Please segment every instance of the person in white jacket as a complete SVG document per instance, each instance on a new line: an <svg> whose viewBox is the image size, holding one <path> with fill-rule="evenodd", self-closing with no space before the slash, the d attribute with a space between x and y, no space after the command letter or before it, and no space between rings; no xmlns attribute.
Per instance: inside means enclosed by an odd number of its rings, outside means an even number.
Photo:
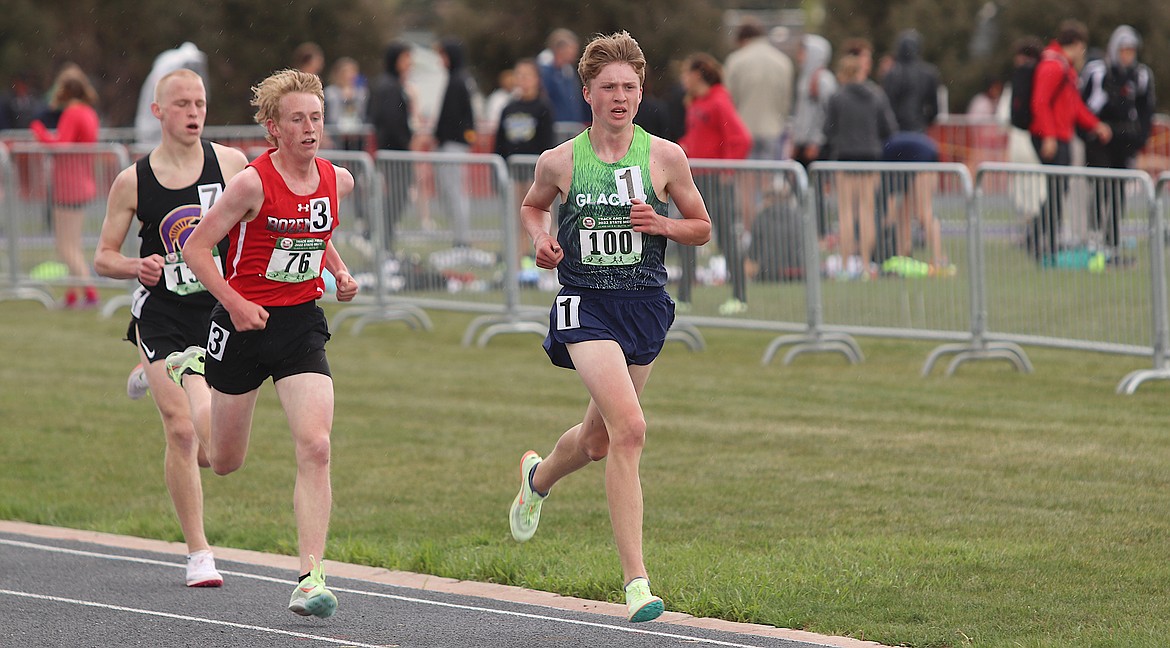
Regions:
<svg viewBox="0 0 1170 648"><path fill-rule="evenodd" d="M146 149L158 146L162 140L160 121L152 113L151 105L154 101L155 88L160 80L169 73L184 68L193 70L202 78L205 88L210 87L208 80L207 55L192 42L184 42L180 47L165 51L157 56L147 77L142 85L135 120L135 137L138 144Z"/></svg>

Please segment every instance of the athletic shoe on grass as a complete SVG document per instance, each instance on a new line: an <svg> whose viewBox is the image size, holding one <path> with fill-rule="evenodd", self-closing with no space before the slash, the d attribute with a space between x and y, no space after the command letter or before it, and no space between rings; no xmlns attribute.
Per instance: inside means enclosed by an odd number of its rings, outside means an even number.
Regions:
<svg viewBox="0 0 1170 648"><path fill-rule="evenodd" d="M542 459L536 452L530 450L523 455L521 462L521 483L519 491L511 506L510 513L510 524L511 532L515 540L522 542L529 540L535 533L538 525L541 507L543 501L547 495L542 496L531 487L531 474Z"/></svg>
<svg viewBox="0 0 1170 648"><path fill-rule="evenodd" d="M737 315L745 313L749 309L746 303L735 298L731 298L719 306L718 311L720 315Z"/></svg>
<svg viewBox="0 0 1170 648"><path fill-rule="evenodd" d="M651 594L648 581L644 576L632 580L625 587L625 591L628 614L628 619L632 622L644 622L653 620L662 614L664 610L664 605L662 599Z"/></svg>

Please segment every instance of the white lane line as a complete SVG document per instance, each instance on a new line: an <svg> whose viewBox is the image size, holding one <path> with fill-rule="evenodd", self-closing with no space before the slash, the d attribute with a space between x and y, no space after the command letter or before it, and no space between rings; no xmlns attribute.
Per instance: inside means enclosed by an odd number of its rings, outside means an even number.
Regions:
<svg viewBox="0 0 1170 648"><path fill-rule="evenodd" d="M707 638L587 621L445 602L407 596L338 587L329 587L334 591L425 605L552 622L616 631L620 632L684 640L690 642L732 648L760 648L755 645L730 642ZM0 538L0 544L58 553L175 568L184 568L178 563L138 557L109 554L25 542ZM221 574L286 585L290 580L242 572L219 569ZM408 589L402 586L386 584L387 588ZM810 646L823 645L804 642Z"/></svg>
<svg viewBox="0 0 1170 648"><path fill-rule="evenodd" d="M176 614L74 599L1 589L0 594L103 609L144 615L169 619L180 620L261 632L342 645L354 648L387 648L388 644L379 645L359 643L349 640L343 640L322 636L258 626Z"/></svg>

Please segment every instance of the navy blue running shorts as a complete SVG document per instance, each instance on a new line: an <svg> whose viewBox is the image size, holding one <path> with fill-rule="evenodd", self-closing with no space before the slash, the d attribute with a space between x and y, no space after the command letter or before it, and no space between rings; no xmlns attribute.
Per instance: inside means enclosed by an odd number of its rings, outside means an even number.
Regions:
<svg viewBox="0 0 1170 648"><path fill-rule="evenodd" d="M321 308L313 301L295 306L277 307L265 307L269 314L265 329L240 332L235 330L228 312L219 303L212 309L210 330L206 338L206 355L205 376L209 385L221 393L242 394L255 390L270 376L274 382L289 376L307 373L331 374L325 352L325 345L330 337L327 321Z"/></svg>
<svg viewBox="0 0 1170 648"><path fill-rule="evenodd" d="M566 345L591 340L612 340L617 342L623 350L628 365L648 365L659 355L675 316L675 303L664 289L652 290L593 290L565 286L555 298L550 314L549 332L543 346L553 364L560 367L575 369Z"/></svg>

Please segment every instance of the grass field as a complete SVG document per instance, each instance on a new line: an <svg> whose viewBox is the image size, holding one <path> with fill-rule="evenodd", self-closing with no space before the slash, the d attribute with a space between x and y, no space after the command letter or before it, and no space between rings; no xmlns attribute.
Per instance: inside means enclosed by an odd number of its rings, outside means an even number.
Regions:
<svg viewBox="0 0 1170 648"><path fill-rule="evenodd" d="M650 430L643 463L647 563L656 589L672 610L915 646L1160 646L1170 634L1170 436L1165 428L1168 385L1148 384L1130 398L1112 393L1120 378L1149 360L1047 350L1029 350L1037 372L1020 376L1003 363L968 363L952 378L917 376L932 344L861 339L867 362L854 366L833 355L803 355L791 366L759 364L771 334L706 329L707 351L695 354L672 342L660 359L644 399ZM511 541L506 520L520 454L530 447L544 453L584 409L583 391L574 373L550 367L534 335L499 336L483 349L458 344L471 316L433 311L435 331L417 332L395 323L369 326L359 338L338 330L328 348L337 388L333 475L335 502L329 558L616 601L622 586L597 465L559 484L545 507L539 534L524 546ZM134 353L123 341L125 310L109 321L88 312L47 311L33 302L5 302L0 310L0 421L0 518L181 541L162 479L162 429L150 400L130 402L123 391ZM291 442L272 389L266 385L260 398L248 464L230 477L205 476L208 535L214 544L293 554Z"/></svg>

